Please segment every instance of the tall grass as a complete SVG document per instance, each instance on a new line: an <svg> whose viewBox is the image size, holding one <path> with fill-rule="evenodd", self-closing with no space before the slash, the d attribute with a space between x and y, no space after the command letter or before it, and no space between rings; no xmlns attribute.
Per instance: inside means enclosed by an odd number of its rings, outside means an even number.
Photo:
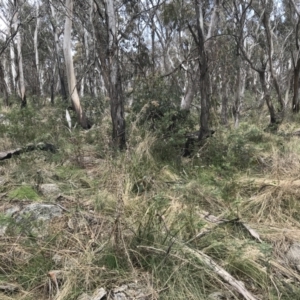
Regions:
<svg viewBox="0 0 300 300"><path fill-rule="evenodd" d="M289 246L300 238L299 208L299 144L297 138L288 135L291 125L283 127L281 133L276 135L263 131L264 126L243 124L236 130L218 128L214 136L195 149L191 158L180 157L181 137L176 141L160 136L140 125L138 117L128 128L127 149L121 153L110 148L110 118L104 118L88 132L83 132L78 128L69 130L65 125L61 114L63 110L52 108L42 115L31 106L25 111L9 110L5 112L10 123L3 126L0 134L6 149L42 141L55 144L59 150L56 154L39 151L27 152L0 163L0 177L5 179L0 187L2 212L0 223L8 227L5 235L0 238L0 282L17 283L20 290L11 296L2 296L9 299L76 299L83 293L92 294L96 288L102 287L109 291L120 285L136 282L145 288L150 299L208 299L209 295L217 292L228 298L241 299L241 295L227 282L215 273L205 262L190 253L200 251L244 284L245 288L260 299L297 299L300 289L295 283L298 278L291 265L281 263ZM49 200L64 208L64 217L51 220L43 237L37 237L34 228L40 224L19 224L14 221L14 216L8 218L4 213L12 205L23 206L32 201L48 201L36 188L36 170L42 175L44 183L56 183L62 192L60 196ZM253 236L253 231L260 235L260 242ZM32 200L32 191L39 196Z"/></svg>

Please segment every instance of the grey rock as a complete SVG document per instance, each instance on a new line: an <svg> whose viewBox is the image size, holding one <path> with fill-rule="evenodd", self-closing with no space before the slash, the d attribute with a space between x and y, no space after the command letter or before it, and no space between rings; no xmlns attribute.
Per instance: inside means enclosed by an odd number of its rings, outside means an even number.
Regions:
<svg viewBox="0 0 300 300"><path fill-rule="evenodd" d="M288 251L287 250L286 257L290 265L292 265L297 268L298 271L300 271L300 243L296 243L292 244Z"/></svg>
<svg viewBox="0 0 300 300"><path fill-rule="evenodd" d="M107 293L104 288L99 288L99 289L95 291L91 299L92 300L100 300L104 298L104 295L105 297Z"/></svg>
<svg viewBox="0 0 300 300"><path fill-rule="evenodd" d="M80 295L77 299L78 300L92 300L91 296L87 295L89 294L84 293Z"/></svg>
<svg viewBox="0 0 300 300"><path fill-rule="evenodd" d="M213 292L215 293L210 293L212 294L208 295L208 300L226 300L228 299L225 294L224 294L220 292Z"/></svg>
<svg viewBox="0 0 300 300"><path fill-rule="evenodd" d="M84 293L80 295L77 299L78 300L99 300L103 299L106 295L107 293L104 288L100 288L98 289L94 292L92 296L87 295L89 294Z"/></svg>
<svg viewBox="0 0 300 300"><path fill-rule="evenodd" d="M30 218L30 220L37 221L41 220L44 221L48 221L55 217L60 217L62 214L62 209L56 205L39 203L33 203L24 207L21 211L16 219L17 222L21 222L22 220Z"/></svg>
<svg viewBox="0 0 300 300"><path fill-rule="evenodd" d="M20 211L15 219L18 224L22 227L24 233L28 233L33 234L40 238L42 238L48 234L49 222L52 218L59 217L62 215L62 209L56 205L39 203L34 203L26 206Z"/></svg>
<svg viewBox="0 0 300 300"><path fill-rule="evenodd" d="M17 212L20 211L20 207L18 206L14 206L9 208L4 212L5 217L10 217ZM0 237L5 235L6 231L8 227L8 224L5 224L0 226Z"/></svg>
<svg viewBox="0 0 300 300"><path fill-rule="evenodd" d="M115 292L113 293L118 293L126 291L128 288L128 286L127 285L123 285L119 287L118 287L113 290Z"/></svg>
<svg viewBox="0 0 300 300"><path fill-rule="evenodd" d="M125 294L121 292L122 293L118 293L114 295L113 295L112 299L115 300L129 300Z"/></svg>
<svg viewBox="0 0 300 300"><path fill-rule="evenodd" d="M5 211L5 215L9 217L16 213L16 212L20 211L20 207L18 206L14 206L9 208Z"/></svg>
<svg viewBox="0 0 300 300"><path fill-rule="evenodd" d="M45 196L52 196L56 197L60 194L60 190L58 186L59 185L53 184L41 184L39 187L40 192Z"/></svg>

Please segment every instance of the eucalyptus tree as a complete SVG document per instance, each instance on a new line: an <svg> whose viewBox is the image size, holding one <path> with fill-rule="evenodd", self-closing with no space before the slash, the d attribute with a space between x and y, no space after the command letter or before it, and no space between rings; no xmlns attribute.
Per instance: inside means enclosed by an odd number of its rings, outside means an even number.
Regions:
<svg viewBox="0 0 300 300"><path fill-rule="evenodd" d="M200 85L201 105L200 122L199 141L211 135L211 131L209 122L210 120L210 115L211 95L210 90L211 84L209 70L209 57L208 53L212 48L213 42L212 38L216 32L218 20L218 13L221 8L220 4L220 0L214 0L212 5L213 9L210 9L210 5L206 1L194 0L194 4L196 15L196 23L193 27L190 23L189 28L197 46L197 49L199 57L198 61L199 65L200 73ZM205 27L206 21L209 21L209 25Z"/></svg>
<svg viewBox="0 0 300 300"><path fill-rule="evenodd" d="M78 120L81 126L85 129L91 128L89 122L81 105L79 96L76 85L77 84L75 74L73 62L72 50L71 39L71 34L73 14L73 0L66 0L65 4L66 12L64 32L64 38L63 49L66 67L66 71L68 83L69 92L72 102L74 108L77 114Z"/></svg>
<svg viewBox="0 0 300 300"><path fill-rule="evenodd" d="M162 48L164 64L164 72L171 74L176 74L175 78L182 91L180 109L184 111L189 111L197 91L199 75L199 65L197 59L197 54L194 40L193 39L188 28L188 22L195 18L193 3L189 1L185 2L178 0L163 4L160 14L159 24L156 28L157 36Z"/></svg>
<svg viewBox="0 0 300 300"><path fill-rule="evenodd" d="M6 39L0 53L1 55L5 51L7 46L10 45L11 72L13 77L12 82L13 89L16 90L21 100L21 107L26 107L26 92L24 75L23 68L22 40L22 32L24 25L32 19L31 15L26 16L22 15L22 11L26 3L25 1L10 0L8 1L2 1L1 4L2 16L2 20L7 28L6 35ZM17 57L15 57L15 45L17 50Z"/></svg>
<svg viewBox="0 0 300 300"><path fill-rule="evenodd" d="M39 47L39 39L38 39L40 28L41 23L40 8L40 0L35 0L35 7L36 11L35 15L36 23L35 21L34 40L34 45L35 59L35 63L37 75L37 77L38 93L42 95L44 94L43 90L44 80L43 75L43 71L40 62Z"/></svg>
<svg viewBox="0 0 300 300"><path fill-rule="evenodd" d="M284 39L283 41L279 35L275 41L275 31L278 25L279 20L277 18L274 10L275 6L273 2L263 0L261 1L249 1L246 5L248 12L244 12L248 15L245 21L247 30L242 43L237 43L242 56L249 65L258 75L261 87L261 91L264 100L268 108L270 116L270 122L273 126L279 124L282 120L285 107L282 95L283 82L278 81L278 76L282 62L280 61L281 53L284 49ZM274 88L277 96L277 105L275 105L271 95ZM238 18L241 18L243 13L241 11ZM276 48L274 45L276 42Z"/></svg>
<svg viewBox="0 0 300 300"><path fill-rule="evenodd" d="M112 138L115 147L122 149L126 146L125 131L124 104L124 96L122 84L122 78L120 62L120 37L118 34L118 30L120 25L118 17L119 19L120 10L124 7L120 4L117 10L117 1L109 0L102 1L94 0L95 7L95 11L92 12L93 25L95 29L95 34L97 41L98 56L102 75L107 93L110 100L111 115L112 121Z"/></svg>
<svg viewBox="0 0 300 300"><path fill-rule="evenodd" d="M274 62L273 64L274 56L274 30L271 26L271 20L270 20L272 12L273 9L276 4L272 1L267 0L263 0L262 3L263 8L262 17L262 23L265 30L265 35L267 43L266 42L268 56L269 68L270 74L278 97L279 109L282 113L283 112L285 107L282 95L281 87L280 87L275 69Z"/></svg>
<svg viewBox="0 0 300 300"><path fill-rule="evenodd" d="M21 99L21 107L25 107L27 103L26 96L25 80L24 78L23 65L22 44L21 30L18 30L18 26L21 22L20 17L20 11L24 3L21 1L14 0L12 8L13 8L13 19L12 30L18 33L16 33L16 41L17 51L18 73L18 89L19 95Z"/></svg>
<svg viewBox="0 0 300 300"><path fill-rule="evenodd" d="M235 121L235 127L237 128L239 124L239 120L241 107L242 103L241 103L245 88L245 76L242 75L243 70L242 69L242 60L240 48L244 40L245 24L248 12L248 9L251 4L252 0L250 2L241 0L233 0L233 13L234 29L235 33L234 33L236 44L236 53L235 57L236 63L236 84L235 99L233 107L233 113Z"/></svg>
<svg viewBox="0 0 300 300"><path fill-rule="evenodd" d="M0 4L2 28L1 26L1 40L0 55L2 59L2 63L1 65L3 72L1 79L1 84L3 92L5 93L6 103L8 106L8 93L16 92L17 86L16 87L17 71L14 48L14 42L13 40L18 32L21 24L18 24L17 30L12 31L12 27L14 15L12 12L13 8L12 6L12 2L8 1L1 0Z"/></svg>
<svg viewBox="0 0 300 300"><path fill-rule="evenodd" d="M288 22L292 23L293 33L293 42L295 45L296 50L292 49L291 50L291 54L293 66L293 92L292 107L292 111L297 114L300 110L299 95L300 60L300 51L299 40L300 18L300 9L298 5L296 4L294 0L289 0L290 5L285 5L287 18L288 17L289 17L287 21L286 19L286 23Z"/></svg>
<svg viewBox="0 0 300 300"><path fill-rule="evenodd" d="M62 51L62 47L60 41L60 36L63 32L63 24L62 20L63 20L62 8L59 4L53 0L48 0L48 10L49 20L51 24L52 28L53 40L53 44L48 47L54 49L54 59L55 63L53 67L58 72L59 84L60 92L62 99L67 100L67 93L65 85L64 76L63 56ZM51 96L51 100L53 104L54 101L54 94L55 76L55 72L52 71Z"/></svg>

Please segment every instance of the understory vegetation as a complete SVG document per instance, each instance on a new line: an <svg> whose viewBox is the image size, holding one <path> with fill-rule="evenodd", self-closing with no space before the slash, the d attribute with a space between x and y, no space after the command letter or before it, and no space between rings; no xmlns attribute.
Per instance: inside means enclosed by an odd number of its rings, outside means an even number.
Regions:
<svg viewBox="0 0 300 300"><path fill-rule="evenodd" d="M127 111L127 149L121 152L112 148L110 140L111 130L109 111L104 106L95 118L93 127L86 132L76 127L69 129L64 118L65 110L58 107L34 107L30 102L27 108L1 108L5 120L0 125L1 152L25 146L29 143L50 143L58 150L54 153L38 150L25 152L0 162L0 227L7 227L5 234L0 236L0 282L18 285L18 290L10 293L0 293L0 299L76 299L84 293L91 294L100 286L108 290L126 283L138 282L148 290L148 299L209 299L209 295L219 292L227 299L243 299L242 295L218 273L216 265L240 282L241 286L257 299L300 299L300 276L296 265L287 260L286 253L300 238L300 182L299 178L300 158L300 140L294 133L299 125L298 117L288 115L276 133L267 131L267 112L244 117L239 128L214 124L215 134L200 144L195 143L189 157L181 157L187 133L197 129L197 112L189 115L175 115L171 108L158 113L159 103L153 102ZM20 222L5 212L9 207L17 204L22 206L39 202L56 204L63 208L63 216L50 219L45 232L41 233L42 223L29 220ZM60 191L56 196L45 196L39 188L42 183L56 184ZM57 274L57 281L52 280L53 274Z"/></svg>

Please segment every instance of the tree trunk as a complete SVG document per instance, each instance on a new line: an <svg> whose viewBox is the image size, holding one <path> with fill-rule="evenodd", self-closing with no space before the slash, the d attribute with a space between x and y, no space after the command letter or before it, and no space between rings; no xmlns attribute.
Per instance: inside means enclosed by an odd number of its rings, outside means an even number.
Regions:
<svg viewBox="0 0 300 300"><path fill-rule="evenodd" d="M39 58L38 45L38 31L40 26L39 7L40 5L39 0L36 0L36 25L34 33L34 44L35 56L35 60L37 75L37 79L38 93L41 95L43 95L42 84L42 78L40 68Z"/></svg>
<svg viewBox="0 0 300 300"><path fill-rule="evenodd" d="M13 19L14 23L14 28L15 32L17 29L16 38L17 47L18 61L18 68L19 90L18 88L20 99L21 97L21 107L26 107L27 102L26 99L26 94L24 77L23 68L23 64L21 38L20 29L19 31L18 25L20 21L19 18L19 13L20 12L16 11ZM15 6L17 5L15 0Z"/></svg>
<svg viewBox="0 0 300 300"><path fill-rule="evenodd" d="M85 129L90 128L90 125L82 108L80 102L80 100L76 86L76 81L73 62L72 52L71 37L71 33L73 13L73 0L67 0L65 5L66 9L66 17L64 31L64 41L63 48L65 60L67 76L68 81L69 93L71 97L73 106L77 114L78 120L81 126Z"/></svg>
<svg viewBox="0 0 300 300"><path fill-rule="evenodd" d="M1 89L4 95L5 105L8 106L9 106L8 93L8 88L5 80L4 69L2 65L0 63L0 81Z"/></svg>
<svg viewBox="0 0 300 300"><path fill-rule="evenodd" d="M125 136L125 130L124 107L124 103L121 78L118 59L118 46L116 32L116 20L113 0L106 0L106 15L108 27L108 51L109 55L108 59L109 63L109 86L108 91L111 103L111 113L113 128L113 132L112 136L114 145L120 149L124 148L126 143Z"/></svg>
<svg viewBox="0 0 300 300"><path fill-rule="evenodd" d="M227 115L228 105L228 89L227 82L222 82L222 99L221 116L221 124L226 126L228 123Z"/></svg>
<svg viewBox="0 0 300 300"><path fill-rule="evenodd" d="M10 83L11 79L10 74L10 69L9 60L7 59L7 55L5 55L3 59L3 64L4 80L5 80L7 89L8 95L11 95L12 92Z"/></svg>
<svg viewBox="0 0 300 300"><path fill-rule="evenodd" d="M187 74L186 79L184 91L184 95L182 97L180 107L181 110L189 111L191 106L192 101L195 93L195 89L194 85L193 80L191 77L191 75Z"/></svg>
<svg viewBox="0 0 300 300"><path fill-rule="evenodd" d="M211 131L209 127L210 109L210 78L208 68L208 59L205 47L205 42L203 22L203 18L201 4L199 0L195 0L195 6L197 22L197 41L196 39L199 57L200 79L200 86L201 104L200 123L199 140L202 140L211 135ZM217 7L217 4L215 4L214 11L212 17L208 35L207 38L211 38L210 37L213 31L212 24L215 24L215 11Z"/></svg>
<svg viewBox="0 0 300 300"><path fill-rule="evenodd" d="M60 93L63 100L67 100L67 93L65 85L64 77L64 73L62 67L60 56L59 39L56 25L57 21L55 11L53 6L52 5L51 1L49 1L50 10L51 12L51 16L50 20L53 30L54 39L55 47L55 54L57 65L59 79L60 87Z"/></svg>
<svg viewBox="0 0 300 300"><path fill-rule="evenodd" d="M300 57L298 57L297 63L294 69L294 80L293 89L294 91L292 103L292 110L294 113L298 113L300 108L299 105L299 81L300 63Z"/></svg>
<svg viewBox="0 0 300 300"><path fill-rule="evenodd" d="M265 100L269 110L270 116L270 125L274 125L278 124L278 121L274 107L272 103L269 88L268 90L265 78L265 70L261 70L259 73L260 80L263 92L263 96Z"/></svg>
<svg viewBox="0 0 300 300"><path fill-rule="evenodd" d="M200 79L200 85L201 103L200 124L199 140L202 140L206 138L211 135L211 131L209 127L210 111L210 99L209 94L210 80L208 70L201 72ZM203 69L203 64L202 67Z"/></svg>
<svg viewBox="0 0 300 300"><path fill-rule="evenodd" d="M274 86L277 94L278 100L280 107L280 111L283 115L284 111L284 103L281 92L279 84L273 68L273 33L270 27L270 14L267 10L266 7L263 14L263 16L262 21L265 29L267 42L268 47L268 51L270 70L271 76L273 80Z"/></svg>
<svg viewBox="0 0 300 300"><path fill-rule="evenodd" d="M240 111L241 103L241 84L242 79L241 68L241 62L240 55L238 55L236 59L237 63L237 69L236 88L236 92L235 99L233 107L233 112L235 124L235 128L238 128L239 124Z"/></svg>
<svg viewBox="0 0 300 300"><path fill-rule="evenodd" d="M14 43L13 39L10 43L10 55L11 73L11 89L15 94L17 91L17 85L18 87L17 80L17 71L15 55ZM12 31L11 29L11 33L12 35Z"/></svg>

